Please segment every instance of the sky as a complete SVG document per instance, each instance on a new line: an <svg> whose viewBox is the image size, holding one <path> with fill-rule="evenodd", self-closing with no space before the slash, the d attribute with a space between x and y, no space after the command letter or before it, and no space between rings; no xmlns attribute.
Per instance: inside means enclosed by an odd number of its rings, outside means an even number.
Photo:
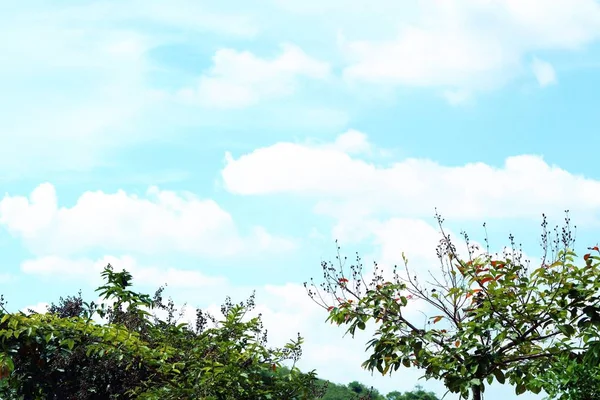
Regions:
<svg viewBox="0 0 600 400"><path fill-rule="evenodd" d="M374 260L387 267L401 261L402 251L419 274L438 267L435 248L441 236L434 217L436 207L454 235L465 229L473 239L483 241L485 221L492 248L502 249L512 232L533 260L539 259L540 214L546 213L552 225L561 222L567 209L576 226L578 249L596 244L600 215L599 125L598 94L600 87L600 3L596 0L423 0L415 2L392 0L291 0L219 1L201 0L37 1L0 3L0 267L0 287L11 308L39 307L80 290L93 300L101 269L108 263L132 272L138 288L151 293L162 284L177 303L215 310L228 295L240 302L254 291L273 346L302 334L306 338L301 366L337 383L358 380L383 392L411 390L416 383L443 395L440 382L420 380L418 370L402 370L388 378L362 370L368 334L343 338L343 329L325 323L326 313L309 300L301 283L322 276L320 262L336 258L336 238L350 259L358 251L369 266ZM486 391L486 400L513 398L514 388L495 384Z"/></svg>

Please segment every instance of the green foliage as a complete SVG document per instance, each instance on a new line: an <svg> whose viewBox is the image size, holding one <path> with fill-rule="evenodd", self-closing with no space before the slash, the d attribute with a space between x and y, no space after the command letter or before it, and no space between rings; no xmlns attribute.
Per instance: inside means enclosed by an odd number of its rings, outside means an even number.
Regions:
<svg viewBox="0 0 600 400"><path fill-rule="evenodd" d="M209 400L313 399L320 398L325 388L318 384L315 372L302 373L294 366L301 353L302 337L290 342L282 348L266 347L266 334L259 317L246 318L246 313L254 307L253 295L246 303L234 304L228 298L222 309L223 319L219 321L197 309L196 328L177 323L173 302L162 303L162 288L152 297L131 290L132 275L125 271L115 273L110 265L102 272L106 284L97 290L112 306L84 303L80 296L62 299L59 305L52 305L46 314L9 313L6 309L0 314L0 397L4 399L173 399L192 398ZM152 308L167 311L167 320L160 320L149 313ZM292 361L291 369L281 370L282 363ZM107 323L94 322L94 317L103 318Z"/></svg>
<svg viewBox="0 0 600 400"><path fill-rule="evenodd" d="M548 394L548 399L565 400L591 400L600 398L600 367L597 365L588 365L582 361L581 354L577 355L573 355L562 358L552 365L548 371L539 379L547 381L545 387Z"/></svg>
<svg viewBox="0 0 600 400"><path fill-rule="evenodd" d="M439 400L434 393L425 391L418 385L415 390L411 392L406 392L403 394L397 391L391 392L386 395L386 400Z"/></svg>
<svg viewBox="0 0 600 400"><path fill-rule="evenodd" d="M366 387L364 384L354 381L346 385L337 384L321 381L327 388L323 397L322 400L440 400L432 393L423 391L418 385L414 391L402 393L395 391L391 392L384 396L374 389Z"/></svg>
<svg viewBox="0 0 600 400"><path fill-rule="evenodd" d="M472 245L464 233L470 255L467 261L462 261L442 227L443 220L437 216L443 237L438 248L438 256L441 262L441 273L424 283L409 270L405 258L405 273L401 275L395 267L391 281L385 279L375 263L373 279L364 279L360 257L347 271L338 249L338 266L323 262L325 280L320 289L314 284L306 285L309 296L330 313L327 320L338 325L347 325L347 331L353 335L357 329L363 330L368 322L375 322L377 329L373 338L368 343L370 357L362 365L369 370L376 370L385 375L404 367L416 367L423 370L425 378L441 379L449 391L479 400L487 384L496 381L513 385L516 393L549 391L555 383L541 378L553 366L568 355L583 349L591 349L590 345L581 347L578 338L589 344L598 343L597 327L600 322L599 301L600 283L597 279L600 263L600 257L586 254L583 265L576 265L568 215L565 226L550 244L544 216L542 240L544 255L541 265L531 270L522 259L511 236L511 250L496 258L488 251L481 255L475 255L479 249ZM435 310L425 326L403 313L410 300ZM548 248L552 257L547 262Z"/></svg>

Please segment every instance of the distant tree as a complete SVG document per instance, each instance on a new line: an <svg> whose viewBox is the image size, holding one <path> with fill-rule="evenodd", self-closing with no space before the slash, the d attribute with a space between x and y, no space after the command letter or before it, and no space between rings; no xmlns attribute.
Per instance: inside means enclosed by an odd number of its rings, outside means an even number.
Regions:
<svg viewBox="0 0 600 400"><path fill-rule="evenodd" d="M348 388L352 391L357 394L362 394L367 392L369 390L364 385L356 381L354 381L348 384Z"/></svg>
<svg viewBox="0 0 600 400"><path fill-rule="evenodd" d="M386 280L375 263L373 279L365 278L360 258L348 269L338 251L338 265L324 262L322 266L325 279L321 285L306 284L309 296L329 312L328 321L348 326L347 331L353 335L357 329L363 330L369 321L375 321L377 328L374 337L367 343L372 355L362 365L369 370L377 370L384 375L400 368L413 366L423 370L425 378L441 379L449 391L474 400L481 400L486 385L495 381L513 384L517 395L529 391L537 394L544 388L551 390L554 383L542 378L549 369L566 356L592 347L579 339L596 338L600 317L600 280L596 279L600 271L600 257L586 253L583 265L575 265L574 242L567 215L564 228L555 230L555 239L549 237L545 215L543 221L542 245L544 252L541 265L531 268L522 260L521 252L511 235L511 250L500 257L493 256L488 249L481 255L475 254L480 250L463 234L469 250L468 260L462 260L442 226L443 220L437 215L442 235L438 250L441 267L440 278L423 279L410 271L405 258L405 274L394 268L392 280ZM419 321L408 317L404 310L409 301L418 301L436 310L424 327ZM600 344L594 352L600 356ZM600 254L598 246L593 251Z"/></svg>
<svg viewBox="0 0 600 400"><path fill-rule="evenodd" d="M377 390L367 388L364 384L354 381L347 385L343 385L327 382L326 390L322 398L324 400L386 400Z"/></svg>
<svg viewBox="0 0 600 400"><path fill-rule="evenodd" d="M410 392L406 392L403 394L398 391L394 391L387 394L386 400L439 400L434 393L424 391L421 386L417 386L414 390Z"/></svg>

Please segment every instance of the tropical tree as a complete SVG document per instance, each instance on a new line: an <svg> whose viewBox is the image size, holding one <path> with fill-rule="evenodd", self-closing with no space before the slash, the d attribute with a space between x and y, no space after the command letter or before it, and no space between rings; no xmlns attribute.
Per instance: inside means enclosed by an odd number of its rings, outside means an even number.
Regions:
<svg viewBox="0 0 600 400"><path fill-rule="evenodd" d="M346 325L349 333L354 335L356 329L363 330L369 322L374 322L377 329L368 344L370 356L363 364L365 368L387 374L404 367L415 367L424 371L424 377L442 380L449 391L480 400L487 384L497 381L514 385L517 395L529 391L538 393L554 383L541 378L546 371L566 356L586 350L588 346L579 340L597 337L596 329L600 316L598 305L600 257L586 253L583 265L575 265L574 241L567 213L562 229L556 228L554 237L549 233L545 215L542 224L542 263L532 268L523 259L521 249L510 235L511 246L500 255L491 255L486 236L484 249L469 241L468 235L463 234L469 252L466 260L460 257L450 237L443 229L443 219L435 213L442 235L437 251L440 262L440 272L424 279L411 271L405 258L402 272L395 266L389 278L385 278L383 269L375 263L371 279L364 273L360 257L348 268L338 246L337 263L323 262L324 282L305 284L310 297L329 313L327 320L338 325ZM426 312L427 322L423 325L411 310Z"/></svg>

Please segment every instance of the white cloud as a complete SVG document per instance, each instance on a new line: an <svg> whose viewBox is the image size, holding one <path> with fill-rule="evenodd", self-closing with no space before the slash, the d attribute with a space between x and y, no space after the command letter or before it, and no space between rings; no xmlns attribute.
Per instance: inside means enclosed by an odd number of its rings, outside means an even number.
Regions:
<svg viewBox="0 0 600 400"><path fill-rule="evenodd" d="M354 160L347 154L333 146L313 146L286 142L282 142L268 147L260 148L249 154L244 155L236 160L227 152L226 157L226 166L222 172L222 176L227 189L233 193L246 195L288 192L299 194L325 194L348 193L358 190L356 182L366 182L374 167L363 161ZM243 172L241 167L249 167L248 173ZM351 175L355 180L346 179ZM258 175L250 178L250 174ZM302 171L296 169L301 167Z"/></svg>
<svg viewBox="0 0 600 400"><path fill-rule="evenodd" d="M261 58L248 51L238 51L231 49L218 50L213 58L213 66L201 76L197 89L185 89L180 92L182 98L192 101L196 101L205 107L224 108L237 108L249 106L264 100L274 99L291 95L298 89L298 80L302 78L325 79L329 74L329 64L313 59L295 45L287 44L282 46L282 51L280 55L271 59Z"/></svg>
<svg viewBox="0 0 600 400"><path fill-rule="evenodd" d="M224 286L226 282L225 278L207 276L199 271L170 268L164 268L140 266L138 262L131 256L123 256L119 257L107 256L95 261L86 258L72 259L55 256L46 256L34 259L26 260L21 264L21 270L27 274L58 279L80 279L89 280L92 284L101 280L100 274L106 265L111 264L115 270L120 271L124 269L132 274L135 284L156 287L166 284L170 287L179 289L208 287L213 286Z"/></svg>
<svg viewBox="0 0 600 400"><path fill-rule="evenodd" d="M557 83L556 73L552 65L545 61L541 60L537 58L534 58L531 64L531 68L533 72L540 87L545 87Z"/></svg>
<svg viewBox="0 0 600 400"><path fill-rule="evenodd" d="M462 90L486 90L498 87L522 72L522 61L525 55L537 50L571 50L579 48L600 38L600 4L593 0L556 0L550 5L541 0L467 1L458 0L444 1L428 0L420 3L418 15L409 12L407 17L397 13L398 33L394 36L387 35L373 39L341 40L350 64L344 71L345 78L379 83L448 88L458 88Z"/></svg>
<svg viewBox="0 0 600 400"><path fill-rule="evenodd" d="M502 167L495 167L479 162L453 167L444 166L426 159L405 159L386 166L370 163L333 148L281 142L270 146L257 149L236 159L229 155L222 176L226 188L233 193L245 195L264 195L278 193L290 193L316 198L317 212L342 219L354 216L389 214L400 216L431 216L437 206L445 217L474 219L519 217L538 218L540 212L561 214L565 208L574 213L585 213L586 221L595 221L600 207L600 182L570 173L557 166L549 165L540 156L524 155L508 157Z"/></svg>
<svg viewBox="0 0 600 400"><path fill-rule="evenodd" d="M4 144L0 149L0 168L4 169L3 179L21 179L25 176L38 176L59 171L80 171L115 163L115 152L134 143L149 141L164 133L156 129L146 129L146 124L156 127L159 120L164 119L166 96L159 96L151 86L156 69L151 49L180 41L181 35L212 34L252 38L258 30L251 16L209 11L206 5L190 0L158 1L125 0L117 4L93 2L44 6L41 2L33 5L23 3L3 10L0 16L0 52L3 56L0 73L12 79L3 81L2 90L6 95L0 101L0 138Z"/></svg>
<svg viewBox="0 0 600 400"><path fill-rule="evenodd" d="M262 251L283 251L291 249L294 245L288 240L272 236L261 227L257 226L247 235L240 234L231 216L214 201L200 199L189 193L177 193L150 187L143 198L120 190L112 194L99 191L84 192L73 207L58 207L55 189L50 183L39 185L29 197L6 195L0 202L0 222L14 235L22 237L30 248L38 254L74 254L96 249L154 254L172 251L205 256L229 256L243 254L255 254Z"/></svg>
<svg viewBox="0 0 600 400"><path fill-rule="evenodd" d="M91 24L86 25L75 16L55 10L51 12L37 9L3 16L0 40L0 50L7 61L0 65L0 73L12 77L3 87L10 95L0 100L0 137L5 144L0 150L0 166L17 179L27 175L38 175L46 171L83 170L107 163L107 157L103 157L109 150L141 140L129 123L157 104L157 99L145 84L145 74L151 68L145 54L161 41L155 38L123 27L112 29Z"/></svg>
<svg viewBox="0 0 600 400"><path fill-rule="evenodd" d="M349 154L369 153L372 147L368 140L367 135L359 131L351 129L346 132L338 136L334 143L332 147L339 150Z"/></svg>

